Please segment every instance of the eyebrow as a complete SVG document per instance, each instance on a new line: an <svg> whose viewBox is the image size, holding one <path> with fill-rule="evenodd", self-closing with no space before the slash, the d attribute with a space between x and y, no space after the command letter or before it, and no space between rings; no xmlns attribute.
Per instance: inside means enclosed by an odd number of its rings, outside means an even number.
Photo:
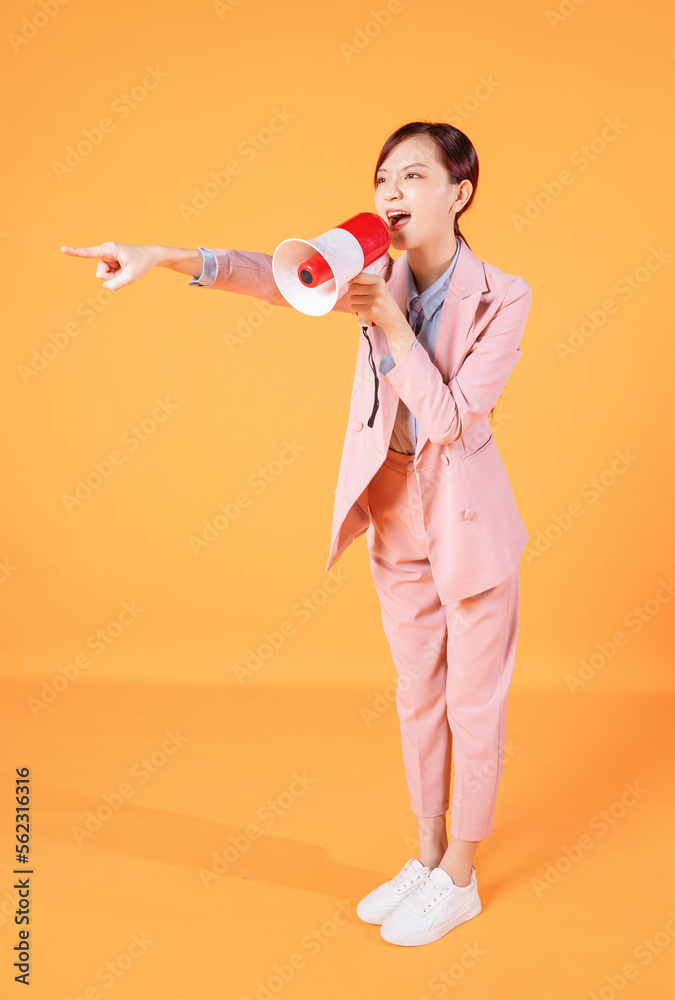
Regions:
<svg viewBox="0 0 675 1000"><path fill-rule="evenodd" d="M420 166L425 167L428 169L427 165L419 161L406 165L401 170L406 170L413 166ZM386 168L380 167L377 172L378 174L382 171L388 172Z"/></svg>

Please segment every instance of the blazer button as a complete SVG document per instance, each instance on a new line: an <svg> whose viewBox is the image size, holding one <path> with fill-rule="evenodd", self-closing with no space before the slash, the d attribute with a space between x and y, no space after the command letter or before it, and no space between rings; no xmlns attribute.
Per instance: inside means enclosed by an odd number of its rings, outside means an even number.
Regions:
<svg viewBox="0 0 675 1000"><path fill-rule="evenodd" d="M407 464L407 470L411 472L414 471L415 467L414 462L410 460Z"/></svg>
<svg viewBox="0 0 675 1000"><path fill-rule="evenodd" d="M350 425L350 429L354 431L361 431L363 427L363 423L359 420L355 420L357 419L351 421Z"/></svg>
<svg viewBox="0 0 675 1000"><path fill-rule="evenodd" d="M464 511L464 519L471 519L473 516L473 509L469 508Z"/></svg>
<svg viewBox="0 0 675 1000"><path fill-rule="evenodd" d="M449 459L447 455L443 453L441 456L441 460L445 465L449 464Z"/></svg>

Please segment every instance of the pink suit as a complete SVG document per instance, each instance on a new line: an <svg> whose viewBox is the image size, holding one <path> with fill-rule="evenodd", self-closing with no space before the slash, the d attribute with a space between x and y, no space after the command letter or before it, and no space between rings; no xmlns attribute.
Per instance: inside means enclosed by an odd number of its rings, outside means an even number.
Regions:
<svg viewBox="0 0 675 1000"><path fill-rule="evenodd" d="M413 813L423 816L439 815L447 809L451 746L455 768L451 834L464 839L478 840L492 832L497 791L503 766L506 696L515 661L518 615L518 564L529 535L516 506L511 486L487 418L521 354L520 342L531 303L531 289L523 278L507 274L478 258L463 241L441 312L434 359L420 345L402 358L387 374L379 374L379 362L391 350L380 326L369 327L381 401L372 429L367 422L373 406L374 383L365 336L360 335L349 417L335 495L328 571L352 541L366 531L373 577L382 608L382 620L399 676L397 699L405 767ZM218 269L212 287L254 296L275 305L288 305L273 281L271 254L213 249ZM420 423L415 455L402 455L388 448L400 397ZM405 316L407 253L403 253L383 271L390 291ZM347 291L333 308L351 313Z"/></svg>

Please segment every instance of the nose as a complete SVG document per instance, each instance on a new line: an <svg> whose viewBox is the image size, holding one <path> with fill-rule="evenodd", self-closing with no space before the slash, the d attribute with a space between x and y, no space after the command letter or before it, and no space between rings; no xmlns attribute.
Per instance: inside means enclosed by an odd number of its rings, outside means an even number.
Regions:
<svg viewBox="0 0 675 1000"><path fill-rule="evenodd" d="M382 193L386 203L394 199L398 199L400 196L400 190L397 185L396 181L393 179L387 182L385 189ZM382 189L382 185L379 185L378 191Z"/></svg>

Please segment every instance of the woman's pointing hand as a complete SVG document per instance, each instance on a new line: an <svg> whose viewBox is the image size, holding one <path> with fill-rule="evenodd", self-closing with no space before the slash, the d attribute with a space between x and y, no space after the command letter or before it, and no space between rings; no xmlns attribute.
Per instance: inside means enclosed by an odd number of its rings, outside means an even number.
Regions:
<svg viewBox="0 0 675 1000"><path fill-rule="evenodd" d="M79 248L62 246L61 251L69 255L98 260L96 277L105 279L101 287L113 291L131 283L150 271L160 260L160 248L156 245L130 245L113 242L107 242L98 246Z"/></svg>

